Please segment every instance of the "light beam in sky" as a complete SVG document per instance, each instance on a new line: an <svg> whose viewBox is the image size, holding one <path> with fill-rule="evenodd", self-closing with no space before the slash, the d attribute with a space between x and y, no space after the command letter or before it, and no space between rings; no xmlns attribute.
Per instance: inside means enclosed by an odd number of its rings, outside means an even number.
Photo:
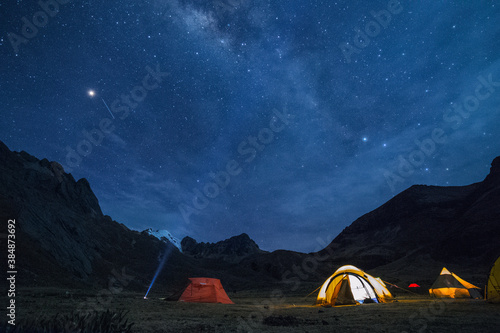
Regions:
<svg viewBox="0 0 500 333"><path fill-rule="evenodd" d="M157 269L150 285L144 297L144 299L147 299L147 297L155 281L162 269L164 265L171 253L173 248L172 246L167 246L165 252L163 256L160 260L160 263Z"/></svg>

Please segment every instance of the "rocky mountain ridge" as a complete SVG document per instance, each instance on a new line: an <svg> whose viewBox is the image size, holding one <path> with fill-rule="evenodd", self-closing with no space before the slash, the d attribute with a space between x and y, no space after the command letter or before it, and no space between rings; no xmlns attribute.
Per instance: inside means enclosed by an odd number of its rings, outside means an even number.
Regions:
<svg viewBox="0 0 500 333"><path fill-rule="evenodd" d="M214 243L205 243L203 242L199 243L191 237L185 237L181 242L183 253L192 256L196 258L217 259L232 263L237 263L250 256L266 253L266 251L261 250L258 246L247 234L243 233L243 234L221 241Z"/></svg>
<svg viewBox="0 0 500 333"><path fill-rule="evenodd" d="M38 159L25 152L12 152L0 140L0 220L17 219L16 240L21 283L26 286L102 286L107 284L111 272L126 270L128 275L134 277L130 287L141 290L148 286L164 253L170 253L167 262L157 281L159 291L175 289L184 284L187 277L202 276L221 278L229 288L246 289L279 284L296 287L301 281L315 284L320 283L341 265L352 264L366 270L373 270L393 281L409 279L433 279L444 265L466 278L472 277L471 282L481 284L492 261L500 255L500 156L494 159L489 175L481 182L465 186L446 187L415 185L402 192L377 209L358 218L321 251L309 254L281 250L270 253L260 250L255 242L245 233L217 243L199 243L191 238L184 238L181 243L184 254L171 244L162 242L155 236L131 230L102 213L98 200L85 179L76 180L57 163ZM0 238L0 246L4 246L5 238Z"/></svg>

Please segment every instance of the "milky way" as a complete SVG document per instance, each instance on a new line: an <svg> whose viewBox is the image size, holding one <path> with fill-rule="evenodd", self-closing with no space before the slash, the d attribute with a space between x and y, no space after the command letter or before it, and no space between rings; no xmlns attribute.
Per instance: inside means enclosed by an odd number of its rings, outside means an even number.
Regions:
<svg viewBox="0 0 500 333"><path fill-rule="evenodd" d="M188 235L199 241L217 241L245 232L265 250L284 249L311 251L322 247L358 217L374 209L413 184L452 186L481 181L488 173L490 161L500 153L499 111L500 93L500 6L493 1L470 2L400 1L302 1L198 0L93 2L92 1L20 2L0 6L1 22L0 138L13 150L24 150L38 157L60 162L76 178L87 177L105 213L133 229L167 229L178 238Z"/></svg>

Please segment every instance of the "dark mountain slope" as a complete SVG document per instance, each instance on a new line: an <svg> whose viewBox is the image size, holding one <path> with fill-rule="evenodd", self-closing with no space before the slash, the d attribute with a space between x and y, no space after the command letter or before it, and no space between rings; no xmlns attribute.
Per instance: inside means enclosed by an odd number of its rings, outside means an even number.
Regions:
<svg viewBox="0 0 500 333"><path fill-rule="evenodd" d="M140 272L154 271L157 263L156 259L165 246L155 239L130 230L102 213L97 199L85 178L77 181L69 174L65 173L60 165L46 160L39 160L24 152L12 152L0 141L0 213L4 227L7 219L16 219L16 237L17 265L20 272L21 285L29 286L46 285L80 285L98 283L105 283L113 270L120 271L124 268L137 277L135 281L139 283L145 282L144 274L136 274Z"/></svg>
<svg viewBox="0 0 500 333"><path fill-rule="evenodd" d="M500 157L493 161L490 173L483 182L460 187L413 186L404 191L380 207L356 220L332 241L321 253L335 253L329 258L333 262L351 262L367 269L373 268L397 261L409 271L413 270L415 275L427 273L431 267L419 267L418 273L411 263L426 256L428 262L434 262L438 265L445 264L462 268L466 270L473 267L483 273L487 271L493 259L500 255L500 243L498 239L500 231Z"/></svg>
<svg viewBox="0 0 500 333"><path fill-rule="evenodd" d="M38 159L24 152L12 152L0 141L0 217L2 221L0 233L5 235L7 231L6 226L9 219L16 219L16 264L18 271L19 286L32 287L40 286L71 287L107 286L111 277L117 273L131 277L130 288L145 291L152 279L162 256L168 252L168 259L164 268L159 275L155 290L174 290L184 285L187 277L198 276L216 277L227 280L235 286L244 286L249 279L243 268L239 276L224 272L232 265L226 263L215 265L209 261L200 260L184 255L170 243L165 243L152 236L131 230L102 213L97 199L86 180L75 181L71 174L66 174L58 163ZM5 247L6 237L1 237L0 246Z"/></svg>
<svg viewBox="0 0 500 333"><path fill-rule="evenodd" d="M322 281L342 265L351 264L385 277L393 281L421 281L424 285L432 283L444 265L480 285L483 285L492 263L500 254L500 156L493 161L490 173L483 182L465 186L444 187L419 185L413 186L402 192L377 209L362 216L347 227L324 249L316 253L306 254L284 251L277 251L246 258L239 264L256 272L265 272L275 278L281 277L283 282L290 286L296 286L298 281Z"/></svg>

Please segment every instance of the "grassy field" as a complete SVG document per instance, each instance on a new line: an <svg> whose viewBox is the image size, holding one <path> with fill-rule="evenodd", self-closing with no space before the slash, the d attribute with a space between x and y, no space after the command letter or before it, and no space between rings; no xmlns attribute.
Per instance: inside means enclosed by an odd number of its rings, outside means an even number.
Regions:
<svg viewBox="0 0 500 333"><path fill-rule="evenodd" d="M89 309L106 310L126 310L128 322L133 322L132 332L297 332L486 332L500 332L500 305L489 304L482 300L435 300L424 295L398 296L396 302L390 303L328 308L312 306L316 297L283 296L278 292L242 292L228 294L235 304L201 304L166 301L156 294L145 300L142 294L124 292L113 294L51 289L37 290L20 290L16 298L17 305L16 319L19 324L29 319L50 317L56 314L62 314Z"/></svg>

